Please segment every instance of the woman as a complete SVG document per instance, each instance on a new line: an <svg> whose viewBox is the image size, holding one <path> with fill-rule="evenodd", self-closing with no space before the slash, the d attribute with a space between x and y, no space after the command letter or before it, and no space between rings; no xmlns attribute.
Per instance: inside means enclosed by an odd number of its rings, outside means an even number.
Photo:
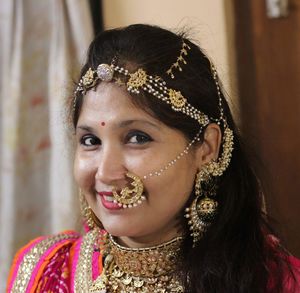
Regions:
<svg viewBox="0 0 300 293"><path fill-rule="evenodd" d="M199 47L181 35L177 35L161 28L147 25L132 25L125 28L107 31L99 35L92 43L75 92L71 112L77 142L74 169L75 177L81 191L81 205L87 231L83 236L71 231L52 236L37 238L17 253L8 283L8 292L300 292L296 287L299 270L299 261L286 253L271 233L262 211L262 198L257 179L248 162L242 147L240 138L227 103L221 90L215 68Z"/></svg>

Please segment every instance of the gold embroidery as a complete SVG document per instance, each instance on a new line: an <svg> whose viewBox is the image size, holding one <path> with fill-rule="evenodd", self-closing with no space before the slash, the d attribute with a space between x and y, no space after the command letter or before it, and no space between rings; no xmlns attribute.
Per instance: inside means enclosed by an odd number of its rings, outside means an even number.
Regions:
<svg viewBox="0 0 300 293"><path fill-rule="evenodd" d="M84 235L82 241L80 248L80 251L78 260L75 274L74 291L77 293L85 293L89 292L89 289L92 285L92 258L94 250L94 247L97 242L98 237L101 231L97 228L95 228Z"/></svg>
<svg viewBox="0 0 300 293"><path fill-rule="evenodd" d="M50 236L43 240L37 243L24 257L22 261L18 270L17 276L11 290L12 293L22 293L26 291L26 290L34 269L42 256L51 246L58 242L62 240L71 239L75 237L75 234L60 234L58 235Z"/></svg>

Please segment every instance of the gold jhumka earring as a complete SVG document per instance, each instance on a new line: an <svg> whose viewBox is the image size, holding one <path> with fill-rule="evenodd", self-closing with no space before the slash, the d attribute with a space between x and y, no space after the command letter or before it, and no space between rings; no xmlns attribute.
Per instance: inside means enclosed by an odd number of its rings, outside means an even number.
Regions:
<svg viewBox="0 0 300 293"><path fill-rule="evenodd" d="M201 170L197 173L195 181L195 194L196 196L190 207L186 208L186 212L185 217L187 218L193 240L193 247L199 241L214 219L218 207L218 203L215 199L218 187L216 182L216 178L222 175L227 168L230 162L233 149L233 135L231 131L229 132L225 129L223 137L223 151L218 160L213 160L206 165L203 166Z"/></svg>
<svg viewBox="0 0 300 293"><path fill-rule="evenodd" d="M212 183L212 178L207 172L205 167L197 173L195 183L195 194L196 196L192 203L190 207L185 210L186 212L185 216L188 220L188 223L190 227L191 235L193 239L193 247L200 240L203 234L209 226L213 219L217 211L218 202L212 198L216 196L216 184Z"/></svg>
<svg viewBox="0 0 300 293"><path fill-rule="evenodd" d="M84 224L86 225L88 230L91 230L97 227L102 227L102 224L89 206L82 191L80 189L79 193L80 207L81 213L83 220Z"/></svg>
<svg viewBox="0 0 300 293"><path fill-rule="evenodd" d="M191 234L190 234L193 239L193 247L200 240L202 236L211 224L217 212L218 207L218 203L215 199L217 190L216 177L221 177L230 164L232 154L234 141L233 132L227 125L227 121L224 115L224 110L222 106L222 101L220 88L216 69L208 58L210 65L213 78L216 86L219 102L220 118L214 121L219 125L223 122L224 130L221 146L223 150L221 154L217 160L213 160L203 167L196 176L195 185L195 192L196 196L189 208L186 208L186 212L185 217L188 218L188 223L190 227Z"/></svg>

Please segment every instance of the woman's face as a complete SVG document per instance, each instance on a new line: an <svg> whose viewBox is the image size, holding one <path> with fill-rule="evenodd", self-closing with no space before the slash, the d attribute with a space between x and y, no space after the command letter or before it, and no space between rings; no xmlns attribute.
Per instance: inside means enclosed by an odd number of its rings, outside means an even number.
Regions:
<svg viewBox="0 0 300 293"><path fill-rule="evenodd" d="M145 200L135 208L111 208L112 190L115 186L119 190L129 184L128 179L125 175L128 171L142 177L152 172L159 171L184 150L188 142L182 133L165 125L132 104L129 94L122 88L113 83L101 83L96 91L90 90L84 98L83 104L76 130L77 145L74 169L76 181L84 194L88 203L107 231L113 235L133 239L140 239L145 242L149 240L154 243L169 239L177 235L180 221L179 215L186 203L193 188L195 175L199 166L196 151L192 149L172 166L159 176L143 180Z"/></svg>

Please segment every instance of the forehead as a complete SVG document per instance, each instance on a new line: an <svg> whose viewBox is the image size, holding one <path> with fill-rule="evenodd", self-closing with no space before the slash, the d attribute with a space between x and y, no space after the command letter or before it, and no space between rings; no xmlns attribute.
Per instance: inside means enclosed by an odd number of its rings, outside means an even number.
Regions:
<svg viewBox="0 0 300 293"><path fill-rule="evenodd" d="M132 98L128 92L123 88L113 83L109 83L101 82L95 90L91 90L84 96L83 101L81 112L79 118L79 122L83 120L98 120L100 119L108 121L113 119L118 120L130 117L139 118L146 118L150 120L156 121L156 123L160 123L158 120L151 116L146 112L142 109L133 104Z"/></svg>

